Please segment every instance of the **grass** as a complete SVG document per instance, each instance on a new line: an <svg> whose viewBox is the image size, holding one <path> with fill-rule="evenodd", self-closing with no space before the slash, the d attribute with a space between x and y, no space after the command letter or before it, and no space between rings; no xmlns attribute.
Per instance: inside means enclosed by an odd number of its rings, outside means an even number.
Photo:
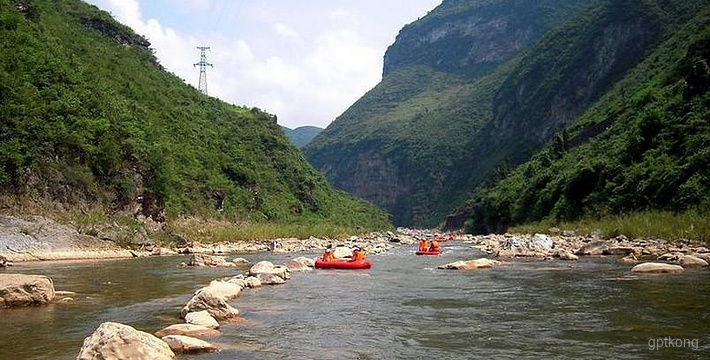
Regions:
<svg viewBox="0 0 710 360"><path fill-rule="evenodd" d="M306 239L312 236L319 238L341 238L365 232L361 229L342 226L332 224L314 223L247 223L237 224L224 221L190 218L177 220L169 223L165 231L182 236L189 241L196 241L202 243L210 243L265 240L280 238L293 238Z"/></svg>
<svg viewBox="0 0 710 360"><path fill-rule="evenodd" d="M675 213L660 211L647 211L621 215L617 215L594 218L589 217L570 222L556 222L547 220L511 227L508 232L519 233L546 233L554 227L564 230L573 230L580 234L588 235L597 231L601 231L604 238L611 238L622 235L632 238L658 238L670 241L687 240L699 242L710 241L710 213L703 213L693 210L680 213Z"/></svg>

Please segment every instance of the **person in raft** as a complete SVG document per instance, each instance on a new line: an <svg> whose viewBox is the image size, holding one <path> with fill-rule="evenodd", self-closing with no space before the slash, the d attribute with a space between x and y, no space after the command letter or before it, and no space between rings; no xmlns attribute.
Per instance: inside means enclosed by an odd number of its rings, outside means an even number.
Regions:
<svg viewBox="0 0 710 360"><path fill-rule="evenodd" d="M334 260L334 256L333 252L332 245L329 244L325 251L323 255L323 261L327 262L332 261Z"/></svg>
<svg viewBox="0 0 710 360"><path fill-rule="evenodd" d="M418 251L423 252L427 251L427 241L425 239L421 239L419 242L419 246Z"/></svg>
<svg viewBox="0 0 710 360"><path fill-rule="evenodd" d="M431 252L438 252L439 250L439 244L437 240L435 239L433 239L430 244L428 251Z"/></svg>
<svg viewBox="0 0 710 360"><path fill-rule="evenodd" d="M365 254L364 250L359 247L356 246L353 250L352 261L359 261L364 260L365 256Z"/></svg>

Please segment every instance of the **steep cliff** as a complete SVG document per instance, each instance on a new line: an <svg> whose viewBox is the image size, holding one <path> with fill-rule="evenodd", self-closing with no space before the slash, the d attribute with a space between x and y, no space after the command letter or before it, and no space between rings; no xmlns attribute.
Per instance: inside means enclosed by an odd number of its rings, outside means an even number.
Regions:
<svg viewBox="0 0 710 360"><path fill-rule="evenodd" d="M588 6L592 1L572 1L562 4L549 0L531 2L512 0L478 1L444 1L444 2L422 19L405 27L385 55L384 75L382 82L355 103L304 149L310 161L337 187L382 206L391 212L397 224L434 225L466 198L467 191L459 184L471 175L461 171L470 161L472 143L483 126L492 119L495 94L517 62L517 56L539 40L540 36Z"/></svg>
<svg viewBox="0 0 710 360"><path fill-rule="evenodd" d="M558 132L596 103L621 79L647 57L655 48L687 22L694 13L708 5L706 0L616 0L562 2L550 1L521 2L510 0L473 1L446 1L424 18L404 28L385 56L385 75L381 83L354 104L305 149L308 158L335 186L381 205L391 211L397 224L437 225L481 184L493 182L513 167L527 160Z"/></svg>

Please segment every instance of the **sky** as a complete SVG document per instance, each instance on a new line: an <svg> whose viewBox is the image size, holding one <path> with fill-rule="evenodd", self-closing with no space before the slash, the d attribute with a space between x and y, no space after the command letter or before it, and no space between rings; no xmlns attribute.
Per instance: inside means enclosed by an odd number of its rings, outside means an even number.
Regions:
<svg viewBox="0 0 710 360"><path fill-rule="evenodd" d="M307 125L325 127L381 80L383 55L403 26L416 20L440 4L442 0L86 0L102 9L108 11L121 22L148 38L161 64L170 71L197 88L199 80L199 70L192 65L200 60L198 46L210 46L207 55L214 67L207 69L208 94L237 105L254 106L276 115L280 124L292 128Z"/></svg>

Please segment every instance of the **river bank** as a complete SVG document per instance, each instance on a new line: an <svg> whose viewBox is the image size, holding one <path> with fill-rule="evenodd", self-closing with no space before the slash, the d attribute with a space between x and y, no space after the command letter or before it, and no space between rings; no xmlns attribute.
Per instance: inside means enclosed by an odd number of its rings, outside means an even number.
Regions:
<svg viewBox="0 0 710 360"><path fill-rule="evenodd" d="M325 249L328 245L359 246L372 254L379 254L390 250L393 243L411 244L414 240L409 236L386 231L369 233L361 236L352 236L336 239L310 237L305 239L291 238L277 238L246 241L224 241L213 243L204 243L173 234L170 244L164 244L151 240L149 235L144 232L136 234L137 241L123 241L117 238L121 231L126 232L120 225L104 227L99 230L80 231L75 227L59 223L47 218L39 216L18 217L12 216L0 216L0 259L4 259L6 266L17 262L38 261L114 259L199 253L205 254L248 253L270 251L281 253L299 252Z"/></svg>

